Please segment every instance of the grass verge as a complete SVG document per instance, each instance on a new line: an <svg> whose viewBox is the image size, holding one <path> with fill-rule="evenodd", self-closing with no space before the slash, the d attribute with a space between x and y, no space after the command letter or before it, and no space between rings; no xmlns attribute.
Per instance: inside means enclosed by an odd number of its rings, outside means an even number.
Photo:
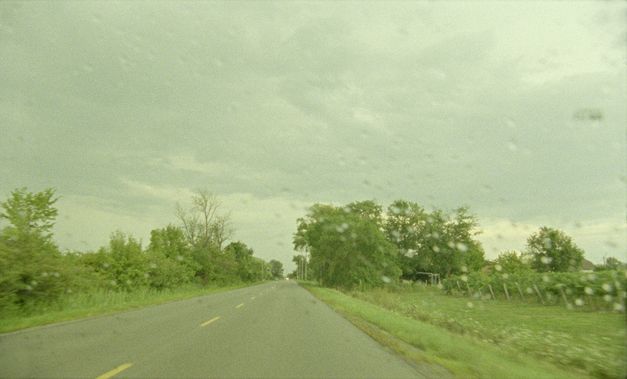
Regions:
<svg viewBox="0 0 627 379"><path fill-rule="evenodd" d="M415 362L419 366L425 362L442 366L449 370L454 376L464 378L577 378L589 377L582 370L562 368L510 349L504 349L491 343L477 340L468 336L460 335L440 327L408 317L363 300L346 295L336 290L309 285L304 286L321 300L328 304L356 325L382 343ZM403 343L410 345L418 349L408 349ZM383 330L386 334L378 332L377 328Z"/></svg>
<svg viewBox="0 0 627 379"><path fill-rule="evenodd" d="M580 369L597 378L623 378L627 372L625 365L627 353L625 346L626 332L624 314L616 312L571 310L561 306L548 306L503 300L493 301L467 297L446 295L436 288L420 285L392 290L382 289L351 293L350 295L420 321L426 322L459 334L492 344L513 352L523 353L568 369Z"/></svg>
<svg viewBox="0 0 627 379"><path fill-rule="evenodd" d="M41 307L34 311L27 314L15 313L0 316L0 333L4 333L32 327L45 325L54 323L110 314L122 311L134 309L216 293L254 285L261 284L260 282L217 287L205 287L197 285L192 285L166 290L143 289L131 292L96 291L87 293L80 293L69 295L60 302L46 307Z"/></svg>

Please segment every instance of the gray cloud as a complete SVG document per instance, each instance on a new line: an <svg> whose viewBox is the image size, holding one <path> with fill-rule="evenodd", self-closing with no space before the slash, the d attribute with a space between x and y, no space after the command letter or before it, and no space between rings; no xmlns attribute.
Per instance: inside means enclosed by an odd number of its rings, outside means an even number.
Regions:
<svg viewBox="0 0 627 379"><path fill-rule="evenodd" d="M624 24L618 15L625 5L593 2L575 8L556 3L443 3L153 3L41 3L3 2L0 7L0 108L1 193L26 185L36 190L53 185L63 197L61 213L74 213L58 223L59 241L66 248L93 248L105 243L118 214L121 227L146 238L149 230L171 221L175 201L184 202L192 189L207 188L218 193L232 210L238 234L267 258L278 256L287 264L291 256L290 240L295 218L303 214L303 206L315 201L342 202L374 198L384 203L402 197L430 206L452 208L466 203L477 213L486 229L484 242L490 254L508 244L520 249L522 235L531 231L510 225L538 225L544 223L567 228L597 262L603 254L625 255L624 239L625 116ZM574 116L580 109L599 109L603 120L583 120Z"/></svg>

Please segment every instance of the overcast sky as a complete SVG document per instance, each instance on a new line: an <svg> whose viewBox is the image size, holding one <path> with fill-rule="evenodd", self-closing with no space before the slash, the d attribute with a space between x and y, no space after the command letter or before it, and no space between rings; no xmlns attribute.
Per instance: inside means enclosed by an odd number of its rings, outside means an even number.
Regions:
<svg viewBox="0 0 627 379"><path fill-rule="evenodd" d="M479 218L486 255L492 259L502 249L523 249L528 235L544 225L562 228L597 263L606 255L627 259L626 206L626 7L624 2L404 2L400 3L188 2L1 2L0 9L0 194L4 200L14 188L26 186L34 192L53 186L60 195L56 239L62 249L90 250L106 244L110 233L117 229L134 234L148 244L149 230L173 223L175 202L187 204L192 191L203 187L218 194L236 229L235 238L249 244L262 259L278 259L291 268L294 223L313 202L343 203L371 198L385 205L398 197L445 210L467 204Z"/></svg>

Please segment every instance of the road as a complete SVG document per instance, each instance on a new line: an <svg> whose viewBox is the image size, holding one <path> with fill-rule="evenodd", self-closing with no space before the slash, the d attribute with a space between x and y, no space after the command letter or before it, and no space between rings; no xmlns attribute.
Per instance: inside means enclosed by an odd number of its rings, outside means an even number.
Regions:
<svg viewBox="0 0 627 379"><path fill-rule="evenodd" d="M0 335L0 377L84 377L88 378L157 377L317 377L321 378L338 377L415 378L421 376L413 367L391 353L292 281L279 281L117 314L42 327Z"/></svg>

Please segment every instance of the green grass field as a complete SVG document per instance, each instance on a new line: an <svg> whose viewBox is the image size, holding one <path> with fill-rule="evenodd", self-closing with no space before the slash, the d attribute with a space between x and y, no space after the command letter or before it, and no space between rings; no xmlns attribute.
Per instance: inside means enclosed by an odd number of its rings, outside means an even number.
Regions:
<svg viewBox="0 0 627 379"><path fill-rule="evenodd" d="M625 315L620 313L575 311L555 306L545 306L503 301L486 301L446 295L437 289L419 286L400 290L375 290L345 294L333 290L312 286L307 286L313 293L345 315L363 329L369 328L364 321L420 349L419 353L413 353L411 359L437 363L447 368L457 376L483 378L508 377L532 378L543 377L576 377L621 378L625 376ZM374 337L395 348L385 337L377 336L377 331L367 330Z"/></svg>
<svg viewBox="0 0 627 379"><path fill-rule="evenodd" d="M153 289L143 289L131 292L96 291L87 293L79 293L66 296L61 302L46 307L42 306L28 312L0 315L0 333L65 321L104 315L127 310L200 296L235 289L260 283L235 285L218 287L205 287L197 285L191 285L169 290L158 291Z"/></svg>

